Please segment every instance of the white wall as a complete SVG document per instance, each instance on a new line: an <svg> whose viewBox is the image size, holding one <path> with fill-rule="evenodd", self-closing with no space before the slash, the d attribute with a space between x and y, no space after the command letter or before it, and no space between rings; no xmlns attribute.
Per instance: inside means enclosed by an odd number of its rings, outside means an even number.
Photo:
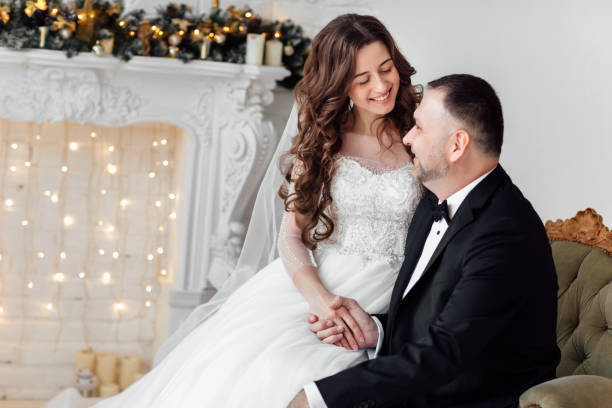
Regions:
<svg viewBox="0 0 612 408"><path fill-rule="evenodd" d="M608 225L612 225L612 182L608 181L612 160L612 124L605 114L612 111L612 81L609 77L612 66L612 3L605 0L522 0L510 1L488 0L438 0L434 1L362 0L238 0L230 2L221 0L221 7L249 5L267 18L292 19L303 26L308 34L313 34L335 16L347 12L370 13L380 18L388 27L408 59L417 69L416 82L423 84L448 73L470 73L481 76L490 82L498 92L504 108L506 127L502 164L544 220L569 217L585 207L593 207L603 216ZM208 0L185 0L198 11L206 11L212 3ZM156 1L131 0L136 7L152 8Z"/></svg>
<svg viewBox="0 0 612 408"><path fill-rule="evenodd" d="M471 73L487 79L497 91L503 104L506 126L502 164L544 220L570 217L585 207L594 207L604 218L604 222L612 227L612 123L609 116L612 111L612 3L604 1L530 0L507 1L465 0L412 1L400 2L387 0L378 2L374 13L386 24L408 59L417 68L416 82L423 83L449 73Z"/></svg>

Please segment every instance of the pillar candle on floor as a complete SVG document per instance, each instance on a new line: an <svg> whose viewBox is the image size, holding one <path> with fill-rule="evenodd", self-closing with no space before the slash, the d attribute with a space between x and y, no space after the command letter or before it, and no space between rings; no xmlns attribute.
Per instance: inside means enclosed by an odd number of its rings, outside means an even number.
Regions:
<svg viewBox="0 0 612 408"><path fill-rule="evenodd" d="M140 359L139 355L135 354L127 354L129 355L122 356L120 361L119 378L119 383L121 390L127 388L134 380L134 376L138 371L140 363Z"/></svg>
<svg viewBox="0 0 612 408"><path fill-rule="evenodd" d="M115 384L116 370L116 356L112 353L106 352L96 354L96 375L98 376L101 385L108 385Z"/></svg>
<svg viewBox="0 0 612 408"><path fill-rule="evenodd" d="M82 350L77 352L75 364L75 374L78 374L79 370L85 369L89 369L93 374L95 366L95 353L91 350Z"/></svg>
<svg viewBox="0 0 612 408"><path fill-rule="evenodd" d="M100 385L100 391L99 396L103 398L109 397L115 395L119 393L119 388L118 384L109 384L105 385Z"/></svg>

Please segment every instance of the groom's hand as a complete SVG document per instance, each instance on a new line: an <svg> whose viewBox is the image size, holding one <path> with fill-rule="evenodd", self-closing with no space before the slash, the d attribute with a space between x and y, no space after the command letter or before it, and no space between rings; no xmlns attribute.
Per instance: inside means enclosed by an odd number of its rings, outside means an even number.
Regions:
<svg viewBox="0 0 612 408"><path fill-rule="evenodd" d="M337 296L329 307L335 310L341 317L345 313L349 314L351 319L361 328L363 335L363 341L359 341L359 348L372 348L376 347L379 335L378 331L378 327L370 315L353 299ZM311 323L310 330L318 335L316 336L326 343L337 343L338 331L332 321L328 320L319 320L317 316L311 314L308 318L309 323Z"/></svg>

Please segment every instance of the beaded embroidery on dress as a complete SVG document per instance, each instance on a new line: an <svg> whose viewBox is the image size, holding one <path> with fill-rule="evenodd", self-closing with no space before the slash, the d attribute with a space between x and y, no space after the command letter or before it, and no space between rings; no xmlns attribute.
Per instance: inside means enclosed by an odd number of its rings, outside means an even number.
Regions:
<svg viewBox="0 0 612 408"><path fill-rule="evenodd" d="M121 393L97 404L96 408L181 407L286 407L297 392L307 383L334 374L368 359L365 351L352 351L320 342L310 330L306 318L309 306L293 283L283 260L279 258L265 267L231 295L218 312L195 329L150 372ZM290 264L296 261L292 255L306 256L305 263L312 256L323 284L333 293L356 299L365 310L371 313L382 313L387 311L393 286L403 258L403 250L408 227L421 193L421 188L412 174L412 165L407 163L395 168L383 168L355 158L339 155L331 190L333 203L330 211L336 227L331 237L320 243L313 252L305 255L290 241L283 243L291 253L285 256ZM69 407L52 401L45 407L50 408ZM81 407L75 403L70 408Z"/></svg>

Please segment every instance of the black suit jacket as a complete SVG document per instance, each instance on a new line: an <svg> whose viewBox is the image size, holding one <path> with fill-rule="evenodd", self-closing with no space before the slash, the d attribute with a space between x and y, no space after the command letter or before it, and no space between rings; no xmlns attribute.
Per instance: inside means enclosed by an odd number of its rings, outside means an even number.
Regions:
<svg viewBox="0 0 612 408"><path fill-rule="evenodd" d="M418 260L433 222L430 201L434 194L427 192L418 206L408 232L404 262L393 290L388 314L378 316L385 327L383 347L377 358L315 382L329 407L493 407L516 407L519 395L532 385L553 378L560 356L556 341L557 283L550 246L542 223L534 209L499 165L471 191L456 212L446 232L418 282L403 299L403 294Z"/></svg>

